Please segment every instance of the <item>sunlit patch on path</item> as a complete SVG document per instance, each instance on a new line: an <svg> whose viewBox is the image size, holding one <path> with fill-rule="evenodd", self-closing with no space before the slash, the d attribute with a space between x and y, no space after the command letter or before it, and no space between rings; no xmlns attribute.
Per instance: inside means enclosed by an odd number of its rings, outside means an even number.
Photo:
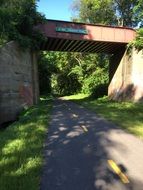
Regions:
<svg viewBox="0 0 143 190"><path fill-rule="evenodd" d="M78 118L78 115L76 114L72 114L72 115L74 118Z"/></svg>

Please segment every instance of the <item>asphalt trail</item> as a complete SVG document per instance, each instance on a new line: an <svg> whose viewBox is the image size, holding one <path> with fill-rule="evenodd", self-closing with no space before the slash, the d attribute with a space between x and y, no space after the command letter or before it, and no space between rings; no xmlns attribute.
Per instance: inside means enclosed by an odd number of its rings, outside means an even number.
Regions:
<svg viewBox="0 0 143 190"><path fill-rule="evenodd" d="M143 190L143 141L120 129L113 124L98 116L94 113L74 103L65 100L57 99L54 103L49 130L47 136L44 154L45 160L40 187L41 190ZM113 160L119 167L122 173L118 174L108 165L108 160ZM128 183L124 183L123 176L124 174L130 182Z"/></svg>

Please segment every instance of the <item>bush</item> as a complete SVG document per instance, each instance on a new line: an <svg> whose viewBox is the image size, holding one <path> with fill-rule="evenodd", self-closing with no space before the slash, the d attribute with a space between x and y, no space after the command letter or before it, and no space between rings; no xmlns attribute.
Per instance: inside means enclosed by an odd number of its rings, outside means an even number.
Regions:
<svg viewBox="0 0 143 190"><path fill-rule="evenodd" d="M108 84L104 83L106 84L101 84L97 86L93 89L93 92L91 93L91 97L96 99L104 96L108 94Z"/></svg>

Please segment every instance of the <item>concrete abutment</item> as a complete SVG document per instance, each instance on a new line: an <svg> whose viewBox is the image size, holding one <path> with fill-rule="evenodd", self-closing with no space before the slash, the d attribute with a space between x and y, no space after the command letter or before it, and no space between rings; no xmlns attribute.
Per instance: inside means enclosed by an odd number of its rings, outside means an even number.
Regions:
<svg viewBox="0 0 143 190"><path fill-rule="evenodd" d="M132 101L139 101L143 100L143 51L138 51L133 48L129 50L126 50L121 59L121 53L119 52L116 53L113 57L110 62L110 68L112 68L110 75L113 76L110 82L108 90L108 95L111 99L119 101L127 101L125 100ZM114 72L114 76L113 74L113 70ZM116 69L113 68L115 68L116 66Z"/></svg>
<svg viewBox="0 0 143 190"><path fill-rule="evenodd" d="M14 41L8 43L0 49L0 125L5 122L13 121L16 120L19 114L23 109L28 107L38 102L39 95L37 63L37 57L36 59L37 54L36 52L32 52L29 50L22 50Z"/></svg>

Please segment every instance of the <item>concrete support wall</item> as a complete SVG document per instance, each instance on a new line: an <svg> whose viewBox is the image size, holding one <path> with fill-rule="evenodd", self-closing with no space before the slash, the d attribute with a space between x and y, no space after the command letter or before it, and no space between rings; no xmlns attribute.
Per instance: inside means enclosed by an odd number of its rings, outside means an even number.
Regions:
<svg viewBox="0 0 143 190"><path fill-rule="evenodd" d="M125 52L120 62L112 79L109 86L108 90L108 94L111 99L120 101L129 100L134 101L138 101L143 100L143 52L141 51L139 52L134 49L133 49L129 52L125 51ZM111 67L114 63L113 59L110 64L111 64ZM115 55L118 56L118 55L119 54Z"/></svg>
<svg viewBox="0 0 143 190"><path fill-rule="evenodd" d="M0 124L6 122L15 120L20 112L24 107L28 107L32 105L38 101L38 94L39 96L38 89L37 67L36 65L36 54L32 53L28 50L24 51L20 49L18 45L14 42L10 42L0 49Z"/></svg>

